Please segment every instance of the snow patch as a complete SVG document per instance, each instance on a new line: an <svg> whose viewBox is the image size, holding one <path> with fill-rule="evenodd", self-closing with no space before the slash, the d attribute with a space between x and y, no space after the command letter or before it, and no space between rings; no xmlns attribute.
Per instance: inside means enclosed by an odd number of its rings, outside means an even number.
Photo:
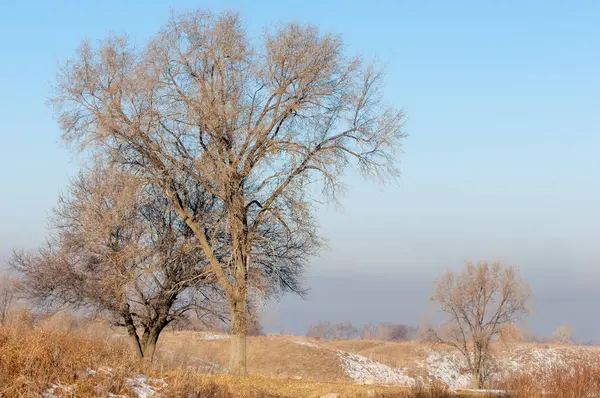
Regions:
<svg viewBox="0 0 600 398"><path fill-rule="evenodd" d="M571 367L578 363L594 363L597 359L597 352L578 348L550 347L545 348L539 347L530 347L517 346L511 351L500 353L494 357L494 364L498 372L492 375L493 380L501 380L517 374L551 375L553 370ZM436 379L444 383L453 389L463 389L472 385L472 376L464 372L466 361L458 351L443 351L427 350L427 359L418 365L427 371L431 379Z"/></svg>
<svg viewBox="0 0 600 398"><path fill-rule="evenodd" d="M333 350L319 345L310 341L304 340L294 340L293 342L297 344L314 348L332 351L340 358L344 372L353 380L359 382L368 382L380 384L400 385L411 386L416 385L416 380L404 373L402 369L393 368L382 363L374 361L361 355L340 350Z"/></svg>
<svg viewBox="0 0 600 398"><path fill-rule="evenodd" d="M132 391L136 394L138 398L146 398L156 396L158 396L158 392L162 389L168 385L163 379L158 379L148 378L144 375L139 374L132 378L126 378L125 383L131 387Z"/></svg>
<svg viewBox="0 0 600 398"><path fill-rule="evenodd" d="M503 395L508 394L511 392L508 390L488 389L462 389L459 391L464 392L470 392L481 393L490 394Z"/></svg>
<svg viewBox="0 0 600 398"><path fill-rule="evenodd" d="M63 385L59 383L55 383L57 384L52 384L50 388L45 391L42 395L43 398L63 398L64 394L71 395L74 393L75 387L68 385Z"/></svg>
<svg viewBox="0 0 600 398"><path fill-rule="evenodd" d="M307 346L313 348L321 348L320 346L315 343L309 341L303 340L296 340L295 343L300 345Z"/></svg>
<svg viewBox="0 0 600 398"><path fill-rule="evenodd" d="M380 384L390 384L411 386L416 384L415 379L407 375L400 369L395 369L381 363L369 359L361 355L338 350L336 352L342 362L344 370L349 377L356 381L364 382L371 381Z"/></svg>
<svg viewBox="0 0 600 398"><path fill-rule="evenodd" d="M95 376L97 375L97 371L93 369L87 368L86 371L87 375L91 376Z"/></svg>
<svg viewBox="0 0 600 398"><path fill-rule="evenodd" d="M441 381L449 387L455 389L472 385L472 379L471 375L465 374L461 371L466 365L464 360L459 352L443 353L433 350L429 350L424 364L420 364L426 368L430 378Z"/></svg>
<svg viewBox="0 0 600 398"><path fill-rule="evenodd" d="M231 337L228 335L208 333L207 333L205 334L200 334L195 336L195 339L200 340L217 340L228 339Z"/></svg>

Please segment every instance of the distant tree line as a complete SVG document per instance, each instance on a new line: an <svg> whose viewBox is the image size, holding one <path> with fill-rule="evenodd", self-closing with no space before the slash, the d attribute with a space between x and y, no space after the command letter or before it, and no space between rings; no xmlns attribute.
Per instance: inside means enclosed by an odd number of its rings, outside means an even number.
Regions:
<svg viewBox="0 0 600 398"><path fill-rule="evenodd" d="M326 339L364 339L388 341L405 341L415 339L417 336L418 328L410 325L386 322L376 324L372 323L357 326L348 321L340 322L333 322L327 321L325 322L319 322L309 327L306 334L309 337L314 337Z"/></svg>

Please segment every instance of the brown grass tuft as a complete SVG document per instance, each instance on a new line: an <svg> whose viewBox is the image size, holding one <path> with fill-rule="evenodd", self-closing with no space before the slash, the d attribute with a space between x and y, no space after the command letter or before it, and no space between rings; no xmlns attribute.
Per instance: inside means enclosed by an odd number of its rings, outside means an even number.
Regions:
<svg viewBox="0 0 600 398"><path fill-rule="evenodd" d="M543 373L539 372L531 374L525 374L517 375L503 383L501 387L512 391L512 395L516 398L529 398L538 397L542 394L551 397L574 398L587 397L600 397L600 368L587 364L578 364L572 367L567 366L554 368L553 370L547 373Z"/></svg>

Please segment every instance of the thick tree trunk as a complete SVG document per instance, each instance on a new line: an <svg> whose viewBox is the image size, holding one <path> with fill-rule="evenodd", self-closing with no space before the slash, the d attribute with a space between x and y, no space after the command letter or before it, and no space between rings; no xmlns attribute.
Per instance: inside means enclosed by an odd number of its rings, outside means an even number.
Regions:
<svg viewBox="0 0 600 398"><path fill-rule="evenodd" d="M144 356L143 350L134 322L133 318L130 311L129 304L125 302L122 308L121 315L126 327L128 335L131 339L134 345L135 352L138 358L143 358Z"/></svg>
<svg viewBox="0 0 600 398"><path fill-rule="evenodd" d="M231 304L231 330L232 334L231 339L231 346L229 366L229 372L238 375L244 375L247 373L246 350L247 320L245 292L242 297Z"/></svg>
<svg viewBox="0 0 600 398"><path fill-rule="evenodd" d="M152 363L155 352L157 342L160 334L166 325L160 324L152 326L150 329L146 329L144 332L141 345L144 359Z"/></svg>
<svg viewBox="0 0 600 398"><path fill-rule="evenodd" d="M136 330L135 326L132 324L128 324L127 327L127 332L134 344L134 348L136 352L136 356L139 358L143 358L144 356L144 352L138 336Z"/></svg>
<svg viewBox="0 0 600 398"><path fill-rule="evenodd" d="M475 389L479 389L483 388L484 375L483 374L485 352L484 351L484 346L479 340L475 340L474 349L474 363L473 380L473 386Z"/></svg>
<svg viewBox="0 0 600 398"><path fill-rule="evenodd" d="M481 378L479 373L478 371L474 371L472 377L473 377L473 381L472 386L474 389L478 389L482 388Z"/></svg>
<svg viewBox="0 0 600 398"><path fill-rule="evenodd" d="M233 186L233 190L229 207L229 223L231 232L234 264L234 281L231 292L228 298L230 303L231 321L231 346L229 368L230 373L238 375L245 375L247 371L246 344L247 332L247 296L248 268L250 261L250 257L248 237L248 227L247 223L245 202L243 196L237 190L241 186L241 182L237 181Z"/></svg>
<svg viewBox="0 0 600 398"><path fill-rule="evenodd" d="M144 355L144 359L150 362L154 361L153 360L154 355L157 342L158 338L158 335L151 335L149 339L146 343L143 348Z"/></svg>

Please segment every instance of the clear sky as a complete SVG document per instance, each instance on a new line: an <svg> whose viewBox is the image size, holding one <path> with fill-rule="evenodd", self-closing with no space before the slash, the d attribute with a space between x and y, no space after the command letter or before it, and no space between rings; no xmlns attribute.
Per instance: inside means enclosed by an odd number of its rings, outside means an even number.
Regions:
<svg viewBox="0 0 600 398"><path fill-rule="evenodd" d="M342 211L324 207L319 215L323 233L329 240L329 249L312 264L308 279L313 288L306 302L288 298L271 310L285 327L298 332L317 319L388 320L416 323L424 309L431 279L447 267L461 267L463 260L500 260L520 267L537 297L531 329L545 335L564 322L573 326L578 337L600 339L600 321L594 318L600 297L600 2L594 1L451 1L255 1L249 2L145 1L3 1L0 10L0 225L0 265L13 247L32 248L44 239L47 216L58 195L78 168L78 158L60 145L60 132L47 104L58 63L69 57L82 39L100 40L111 32L128 34L140 45L168 19L169 9L182 10L203 7L217 11L228 9L241 11L250 34L258 39L265 25L291 20L319 24L323 30L342 34L350 52L377 59L387 67L387 99L407 112L405 152L401 157L403 174L398 184L382 189L349 173Z"/></svg>

